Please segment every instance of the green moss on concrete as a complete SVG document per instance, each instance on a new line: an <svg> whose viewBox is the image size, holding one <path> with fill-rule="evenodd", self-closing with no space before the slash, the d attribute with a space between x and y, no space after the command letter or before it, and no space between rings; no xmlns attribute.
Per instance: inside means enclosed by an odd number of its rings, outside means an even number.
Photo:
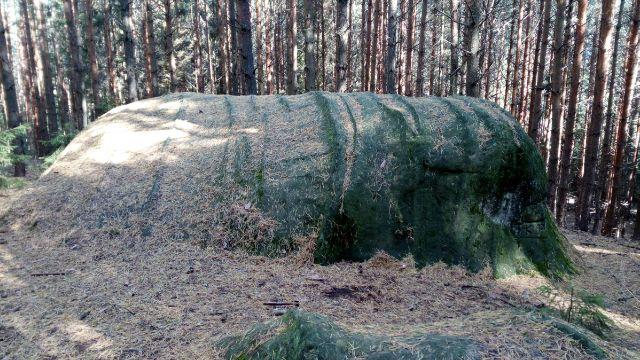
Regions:
<svg viewBox="0 0 640 360"><path fill-rule="evenodd" d="M415 334L400 338L351 332L341 327L320 315L298 311L289 311L282 318L255 326L243 335L225 339L217 345L223 349L226 359L286 359L290 360L315 359L327 360L356 358L361 359L391 360L400 359L476 359L476 346L471 340L459 337L434 334Z"/></svg>

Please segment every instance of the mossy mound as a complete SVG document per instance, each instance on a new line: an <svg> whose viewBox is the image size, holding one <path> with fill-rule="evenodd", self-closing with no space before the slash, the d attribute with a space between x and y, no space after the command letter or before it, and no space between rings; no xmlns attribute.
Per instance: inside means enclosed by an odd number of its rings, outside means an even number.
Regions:
<svg viewBox="0 0 640 360"><path fill-rule="evenodd" d="M370 335L350 332L321 316L316 314L293 310L278 319L267 323L257 325L243 335L226 339L217 344L223 351L226 359L253 359L257 360L282 359L298 360L307 359L331 360L336 359L367 359L374 360L419 359L472 359L477 357L475 345L471 340L459 337L434 334L409 334L403 338L394 338L377 335Z"/></svg>
<svg viewBox="0 0 640 360"><path fill-rule="evenodd" d="M498 277L534 269L551 276L566 274L573 268L559 233L546 207L546 180L543 162L532 141L509 115L494 104L474 98L414 98L366 93L338 94L315 92L297 96L218 96L199 94L177 94L146 100L113 109L76 137L36 186L33 195L50 210L42 218L60 233L71 230L90 232L89 237L110 246L119 238L142 243L189 241L203 246L240 247L262 254L282 255L304 245L314 250L315 260L321 264L344 260L365 261L382 249L397 258L412 255L418 266L439 261L464 265L474 271L490 264Z"/></svg>

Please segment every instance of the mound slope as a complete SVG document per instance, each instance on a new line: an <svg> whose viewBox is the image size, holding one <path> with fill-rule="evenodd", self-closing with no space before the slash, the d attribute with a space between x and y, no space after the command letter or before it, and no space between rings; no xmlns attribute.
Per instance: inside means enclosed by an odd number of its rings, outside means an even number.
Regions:
<svg viewBox="0 0 640 360"><path fill-rule="evenodd" d="M316 262L327 263L342 260L366 260L381 249L399 258L411 254L419 266L438 261L464 265L474 271L489 263L498 276L533 268L550 275L571 271L571 264L565 252L562 239L545 206L546 182L542 161L532 142L513 119L494 104L471 98L414 98L366 93L336 94L316 92L297 96L219 96L184 93L141 101L111 110L80 134L26 196L35 196L41 205L36 209L39 230L65 234L64 242L90 238L108 245L122 241L152 244L162 242L191 242L202 246L241 247L261 253L279 255L300 247L313 251Z"/></svg>

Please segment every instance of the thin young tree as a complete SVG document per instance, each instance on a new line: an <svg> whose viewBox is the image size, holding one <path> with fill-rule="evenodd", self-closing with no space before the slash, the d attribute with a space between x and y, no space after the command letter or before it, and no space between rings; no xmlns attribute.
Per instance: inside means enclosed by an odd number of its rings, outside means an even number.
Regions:
<svg viewBox="0 0 640 360"><path fill-rule="evenodd" d="M163 0L165 21L164 42L165 61L169 78L169 89L171 92L175 91L176 85L175 75L176 71L176 62L174 53L173 38L173 32L174 30L173 23L172 0Z"/></svg>
<svg viewBox="0 0 640 360"><path fill-rule="evenodd" d="M143 42L145 57L145 68L147 93L148 97L154 97L158 95L157 63L155 48L155 40L153 20L153 14L151 0L144 0L143 25L144 23Z"/></svg>
<svg viewBox="0 0 640 360"><path fill-rule="evenodd" d="M57 115L53 83L50 60L50 54L48 45L47 34L43 5L41 0L35 0L34 5L36 13L36 36L38 47L38 64L43 84L43 93L45 100L47 116L48 129L51 136L55 136L59 129Z"/></svg>
<svg viewBox="0 0 640 360"><path fill-rule="evenodd" d="M532 82L533 86L532 91L532 99L530 105L530 111L528 129L529 136L538 144L540 140L540 127L544 113L544 108L542 102L542 95L545 88L545 74L547 50L550 25L551 0L544 0L544 12L541 32L541 36L539 48L539 54L536 73L537 78Z"/></svg>
<svg viewBox="0 0 640 360"><path fill-rule="evenodd" d="M102 113L100 101L100 94L98 89L99 85L99 78L96 51L96 40L95 42L93 19L94 21L93 0L85 0L84 3L86 18L86 38L89 67L89 74L91 90L91 98L94 110L92 114L94 118Z"/></svg>
<svg viewBox="0 0 640 360"><path fill-rule="evenodd" d="M413 82L413 74L412 70L413 62L413 49L414 35L415 13L415 0L407 0L406 17L407 17L406 26L406 57L404 63L404 94L411 97L413 94L412 88Z"/></svg>
<svg viewBox="0 0 640 360"><path fill-rule="evenodd" d="M415 94L419 97L424 95L424 74L426 51L426 21L428 12L428 8L426 0L423 0L421 8L421 15L420 26L418 52L418 59L416 73L416 85ZM454 54L453 45L451 45L451 57L453 58Z"/></svg>
<svg viewBox="0 0 640 360"><path fill-rule="evenodd" d="M64 12L68 43L68 49L70 60L69 74L70 82L70 93L71 111L74 121L75 126L78 130L82 130L86 124L86 118L84 110L83 101L84 96L83 67L81 60L75 18L72 5L72 0L63 0L63 8ZM129 0L119 0L123 3L129 3Z"/></svg>

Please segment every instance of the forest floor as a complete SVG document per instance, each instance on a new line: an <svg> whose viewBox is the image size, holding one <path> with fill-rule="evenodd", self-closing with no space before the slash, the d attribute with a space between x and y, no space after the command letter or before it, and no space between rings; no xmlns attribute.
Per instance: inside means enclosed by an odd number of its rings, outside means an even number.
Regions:
<svg viewBox="0 0 640 360"><path fill-rule="evenodd" d="M252 325L278 316L287 305L276 307L264 303L279 302L296 304L301 309L322 314L351 330L375 333L399 334L419 327L423 332L465 336L479 342L481 358L570 358L581 359L598 357L592 346L603 348L611 358L640 358L640 244L565 230L583 271L569 281L553 282L537 275L522 275L503 280L493 280L488 271L472 275L461 268L438 264L415 270L410 259L397 261L382 254L366 263L340 263L329 266L312 265L303 255L272 259L209 247L203 249L188 243L168 243L162 247L147 248L143 245L115 245L105 249L80 239L53 245L41 238L37 221L8 217L10 199L22 190L0 190L0 359L52 358L218 358L217 340L245 331ZM566 330L563 319L604 331L601 337L580 328L581 336Z"/></svg>

